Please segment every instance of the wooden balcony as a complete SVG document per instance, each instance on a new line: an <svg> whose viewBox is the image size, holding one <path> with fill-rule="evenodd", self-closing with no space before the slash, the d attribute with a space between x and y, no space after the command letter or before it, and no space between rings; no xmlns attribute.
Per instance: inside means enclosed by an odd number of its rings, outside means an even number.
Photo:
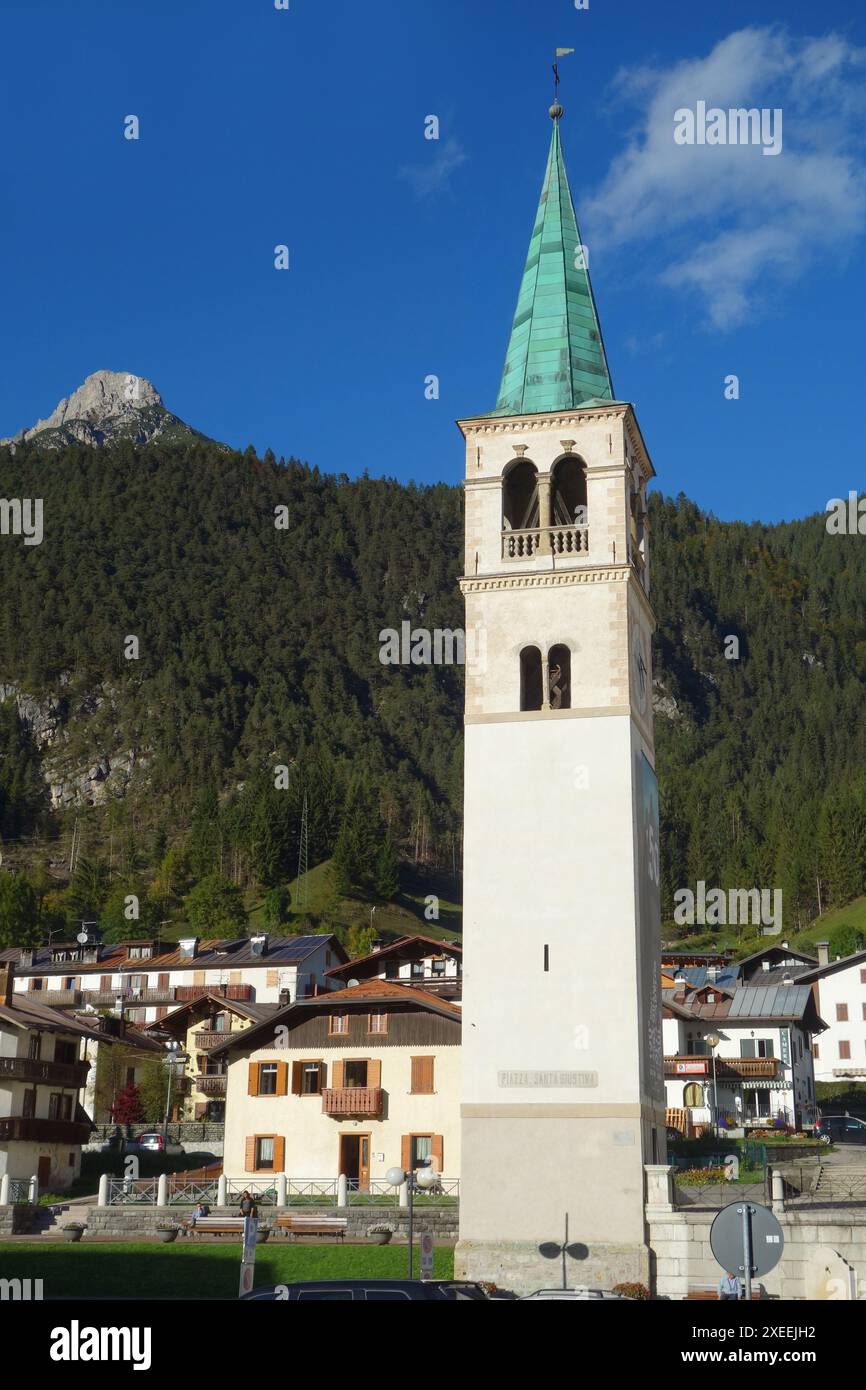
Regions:
<svg viewBox="0 0 866 1390"><path fill-rule="evenodd" d="M59 990L43 990L27 991L27 997L29 1001L46 1007L63 1008L77 1006L82 1003L82 991L73 989Z"/></svg>
<svg viewBox="0 0 866 1390"><path fill-rule="evenodd" d="M383 1108L383 1090L378 1087L344 1087L340 1088L326 1088L322 1093L322 1112L334 1117L381 1117Z"/></svg>
<svg viewBox="0 0 866 1390"><path fill-rule="evenodd" d="M41 1143L59 1143L75 1146L89 1143L91 1132L91 1125L69 1120L65 1121L40 1118L27 1118L18 1116L0 1118L0 1142L5 1142L18 1140Z"/></svg>
<svg viewBox="0 0 866 1390"><path fill-rule="evenodd" d="M192 1079L194 1084L193 1088L203 1095L215 1097L222 1097L226 1095L227 1073L202 1073L195 1075Z"/></svg>
<svg viewBox="0 0 866 1390"><path fill-rule="evenodd" d="M716 1077L718 1081L728 1080L771 1079L776 1078L778 1058L741 1058L716 1056ZM712 1078L713 1072L712 1057L707 1055L677 1055L664 1057L664 1074L668 1077L682 1079Z"/></svg>
<svg viewBox="0 0 866 1390"><path fill-rule="evenodd" d="M206 1030L202 1030L193 1034L193 1041L196 1048L206 1051L222 1043L226 1042L230 1035L227 1031Z"/></svg>
<svg viewBox="0 0 866 1390"><path fill-rule="evenodd" d="M19 1081L27 1083L48 1084L79 1089L85 1085L90 1067L90 1062L63 1063L20 1057L1 1057L0 1062L0 1085L5 1080Z"/></svg>
<svg viewBox="0 0 866 1390"><path fill-rule="evenodd" d="M253 998L253 986L248 984L239 984L231 985L225 984L212 983L201 985L176 986L175 997L178 1003L193 1001L205 995L212 995L240 1002L251 1002Z"/></svg>
<svg viewBox="0 0 866 1390"><path fill-rule="evenodd" d="M83 994L85 1001L98 1005L114 1005L117 999L121 998L125 1006L137 1006L174 1003L177 991L175 987L171 986L135 989L123 986L112 990L100 990Z"/></svg>

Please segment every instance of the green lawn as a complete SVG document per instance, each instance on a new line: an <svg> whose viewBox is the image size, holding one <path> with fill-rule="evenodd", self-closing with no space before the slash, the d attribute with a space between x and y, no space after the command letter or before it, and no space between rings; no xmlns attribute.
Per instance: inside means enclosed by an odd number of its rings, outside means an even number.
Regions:
<svg viewBox="0 0 866 1390"><path fill-rule="evenodd" d="M87 1243L86 1235L81 1244L13 1242L0 1243L0 1278L42 1278L44 1297L116 1297L207 1299L237 1298L241 1249L239 1241L225 1237L206 1245L190 1240L167 1245L135 1243ZM310 1279L407 1277L407 1246L267 1244L257 1248L255 1285ZM453 1249L437 1248L434 1255L434 1278L453 1277ZM415 1272L417 1277L419 1255L415 1248Z"/></svg>

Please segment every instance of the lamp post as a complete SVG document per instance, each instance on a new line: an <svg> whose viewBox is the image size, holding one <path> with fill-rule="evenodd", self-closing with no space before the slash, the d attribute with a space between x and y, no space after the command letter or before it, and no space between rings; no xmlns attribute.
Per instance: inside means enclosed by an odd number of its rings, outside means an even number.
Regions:
<svg viewBox="0 0 866 1390"><path fill-rule="evenodd" d="M180 1053L180 1044L177 1040L173 1039L165 1043L168 1054L166 1061L168 1068L168 1083L164 1121L163 1134L164 1150L167 1144L167 1131L170 1115L172 1082L176 1064L185 1062L186 1056Z"/></svg>
<svg viewBox="0 0 866 1390"><path fill-rule="evenodd" d="M713 1105L712 1109L713 1121L713 1131L714 1137L718 1138L718 1114L717 1091L716 1064L716 1057L715 1050L718 1046L720 1042L719 1034L713 1033L706 1035L705 1041L712 1051L713 1089Z"/></svg>
<svg viewBox="0 0 866 1390"><path fill-rule="evenodd" d="M386 1171L386 1181L391 1185L398 1188L406 1181L408 1192L408 1276L411 1280L414 1276L413 1259L413 1232L414 1218L413 1191L416 1181L419 1188L425 1189L433 1186L440 1175L430 1167L431 1160L427 1158L419 1161L417 1171L412 1169L405 1171L397 1166Z"/></svg>

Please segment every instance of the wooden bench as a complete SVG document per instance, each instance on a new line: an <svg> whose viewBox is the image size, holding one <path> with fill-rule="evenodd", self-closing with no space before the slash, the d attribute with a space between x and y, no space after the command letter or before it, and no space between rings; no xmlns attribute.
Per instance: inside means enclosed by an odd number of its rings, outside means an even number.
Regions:
<svg viewBox="0 0 866 1390"><path fill-rule="evenodd" d="M695 1287L689 1289L686 1296L686 1301L720 1301L718 1297L717 1286L708 1284ZM752 1292L752 1301L763 1300L766 1296L763 1285L753 1283Z"/></svg>
<svg viewBox="0 0 866 1390"><path fill-rule="evenodd" d="M183 1221L181 1225L187 1234L201 1235L206 1233L218 1235L229 1234L243 1234L244 1222L243 1217L221 1217L207 1216Z"/></svg>
<svg viewBox="0 0 866 1390"><path fill-rule="evenodd" d="M347 1228L347 1218L335 1217L303 1216L286 1213L276 1216L275 1229L284 1231L296 1238L299 1235L332 1235L337 1239L344 1239Z"/></svg>

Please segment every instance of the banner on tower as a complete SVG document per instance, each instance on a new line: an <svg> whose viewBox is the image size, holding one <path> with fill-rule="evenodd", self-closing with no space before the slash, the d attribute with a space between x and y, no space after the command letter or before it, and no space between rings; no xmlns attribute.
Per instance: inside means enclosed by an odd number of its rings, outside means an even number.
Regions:
<svg viewBox="0 0 866 1390"><path fill-rule="evenodd" d="M660 915L659 807L658 786L654 771L644 754L638 750L635 755L635 784L638 863L638 951L640 988L639 1003L640 1036L642 1045L640 1064L642 1092L647 1096L664 1103L663 1051L660 985Z"/></svg>

